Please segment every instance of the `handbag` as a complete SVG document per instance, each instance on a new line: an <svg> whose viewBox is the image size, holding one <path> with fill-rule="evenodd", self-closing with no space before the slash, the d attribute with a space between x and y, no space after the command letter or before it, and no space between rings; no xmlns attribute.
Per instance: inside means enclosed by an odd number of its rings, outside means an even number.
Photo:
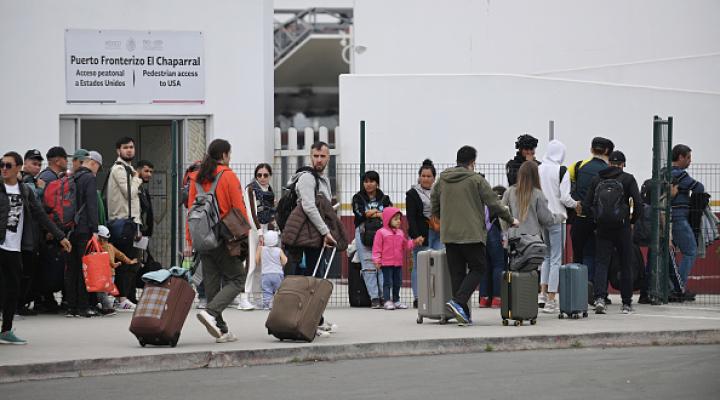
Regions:
<svg viewBox="0 0 720 400"><path fill-rule="evenodd" d="M222 220L221 235L225 242L225 245L231 255L243 258L247 255L249 242L249 233L252 228L244 216L242 212L235 208L232 208Z"/></svg>
<svg viewBox="0 0 720 400"><path fill-rule="evenodd" d="M87 243L85 254L82 259L83 274L87 292L94 292L119 293L113 281L113 276L110 264L110 255L102 249L96 237L94 237Z"/></svg>

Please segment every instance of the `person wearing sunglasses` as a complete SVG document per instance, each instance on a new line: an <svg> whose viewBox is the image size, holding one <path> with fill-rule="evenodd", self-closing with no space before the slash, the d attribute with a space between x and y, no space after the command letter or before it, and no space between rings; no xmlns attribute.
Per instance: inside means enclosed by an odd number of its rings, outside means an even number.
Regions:
<svg viewBox="0 0 720 400"><path fill-rule="evenodd" d="M20 294L20 284L23 267L22 251L31 251L37 248L39 240L39 233L33 228L34 220L51 232L54 238L59 239L64 251L70 252L72 247L62 231L51 221L31 188L17 179L23 163L23 159L17 152L8 152L2 158L0 165L3 182L0 186L0 269L3 297L3 319L0 334L0 344L24 344L28 342L14 335L13 326L13 320Z"/></svg>
<svg viewBox="0 0 720 400"><path fill-rule="evenodd" d="M255 254L258 244L263 245L263 234L272 228L275 212L275 195L270 183L272 175L272 167L266 163L261 163L256 166L254 174L255 179L246 186L245 199L247 209L251 218L250 224L253 228L249 235L249 256L247 260L248 273L245 283L245 290L240 296L237 309L247 311L256 309L250 299L254 299L261 304L261 271L256 270Z"/></svg>

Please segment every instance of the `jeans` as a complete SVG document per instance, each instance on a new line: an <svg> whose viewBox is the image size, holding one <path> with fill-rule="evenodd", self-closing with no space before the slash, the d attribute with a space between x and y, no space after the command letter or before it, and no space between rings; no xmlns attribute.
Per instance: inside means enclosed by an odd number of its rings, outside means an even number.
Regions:
<svg viewBox="0 0 720 400"><path fill-rule="evenodd" d="M545 232L545 242L549 250L541 267L541 284L548 285L548 292L557 294L559 282L559 269L562 262L563 244L563 240L562 224L555 224L548 227Z"/></svg>
<svg viewBox="0 0 720 400"><path fill-rule="evenodd" d="M632 241L631 228L629 226L618 229L606 231L598 231L597 235L596 262L594 285L594 293L596 299L601 298L607 298L608 274L611 259L615 249L620 258L621 272L620 280L622 303L628 305L632 303L633 287L632 261Z"/></svg>
<svg viewBox="0 0 720 400"><path fill-rule="evenodd" d="M239 257L231 256L225 246L221 246L216 249L200 254L203 270L203 284L205 288L207 299L207 312L220 321L222 318L222 312L244 288L245 280L245 271L243 267L243 260ZM224 284L221 289L221 279Z"/></svg>
<svg viewBox="0 0 720 400"><path fill-rule="evenodd" d="M280 286L284 277L284 274L278 273L266 273L261 276L262 295L263 301L263 308L267 309L272 308L272 301L275 293L276 293Z"/></svg>
<svg viewBox="0 0 720 400"><path fill-rule="evenodd" d="M390 292L392 287L392 301L397 304L400 300L400 290L402 283L402 267L398 266L383 266L381 269L384 280L383 287L383 296L386 301L390 300Z"/></svg>
<svg viewBox="0 0 720 400"><path fill-rule="evenodd" d="M692 229L687 218L678 218L672 222L672 229L673 241L677 249L679 249L682 254L682 258L679 265L679 269L682 286L687 286L687 281L694 264L697 252L697 243Z"/></svg>
<svg viewBox="0 0 720 400"><path fill-rule="evenodd" d="M590 218L584 217L577 217L572 226L571 233L573 256L573 263L581 263L587 265L589 280L593 281L595 266L595 223Z"/></svg>
<svg viewBox="0 0 720 400"><path fill-rule="evenodd" d="M360 236L360 229L356 227L355 234L355 241L361 265L361 274L365 283L369 296L372 300L381 298L381 288L384 288L383 283L384 277L382 273L375 269L375 266L372 260L372 249L363 245ZM386 295L384 299L390 299Z"/></svg>
<svg viewBox="0 0 720 400"><path fill-rule="evenodd" d="M23 265L21 252L7 251L0 248L0 271L2 287L0 294L2 297L2 333L12 329L13 321L19 298L20 293L21 277Z"/></svg>
<svg viewBox="0 0 720 400"><path fill-rule="evenodd" d="M479 292L481 297L500 297L502 275L506 262L506 252L502 245L502 232L494 223L487 236L486 249L486 257L488 267L483 274L483 278L480 283Z"/></svg>
<svg viewBox="0 0 720 400"><path fill-rule="evenodd" d="M474 291L478 286L482 278L486 265L486 248L484 243L469 243L465 244L445 243L446 248L447 262L451 280L451 284L453 296L452 299L463 307L466 314L470 317L470 310L468 303Z"/></svg>
<svg viewBox="0 0 720 400"><path fill-rule="evenodd" d="M414 299L418 299L417 276L417 255L420 251L429 250L440 250L444 247L440 239L440 233L430 229L429 231L427 240L428 246L420 246L414 247L412 252L413 260L413 266L411 272L411 286L413 294Z"/></svg>

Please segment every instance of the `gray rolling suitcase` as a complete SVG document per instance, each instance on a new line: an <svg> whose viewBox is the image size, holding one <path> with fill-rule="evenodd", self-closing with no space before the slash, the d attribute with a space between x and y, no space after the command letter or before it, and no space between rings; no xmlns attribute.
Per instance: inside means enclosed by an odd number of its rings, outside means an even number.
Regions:
<svg viewBox="0 0 720 400"><path fill-rule="evenodd" d="M567 264L561 266L559 270L559 293L560 299L559 306L559 318L561 319L567 316L568 318L577 319L581 316L585 319L588 315L588 271L586 266L582 264Z"/></svg>
<svg viewBox="0 0 720 400"><path fill-rule="evenodd" d="M505 270L503 274L501 285L501 310L502 322L504 326L509 325L509 321L513 320L515 326L521 326L525 320L530 321L531 325L535 325L537 320L538 310L537 303L538 281L538 275L536 271L527 272L509 271Z"/></svg>
<svg viewBox="0 0 720 400"><path fill-rule="evenodd" d="M418 291L418 312L417 323L421 324L424 318L439 320L440 324L444 324L455 316L448 311L445 305L452 297L452 292L449 273L446 258L446 253L443 248L442 250L428 250L419 252L417 257L418 263L417 267Z"/></svg>

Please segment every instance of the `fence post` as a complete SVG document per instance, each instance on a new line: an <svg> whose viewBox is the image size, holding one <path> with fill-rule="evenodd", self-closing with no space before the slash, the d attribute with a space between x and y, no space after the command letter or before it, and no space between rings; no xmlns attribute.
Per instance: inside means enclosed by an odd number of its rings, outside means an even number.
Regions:
<svg viewBox="0 0 720 400"><path fill-rule="evenodd" d="M360 123L360 170L361 182L363 176L365 172L365 122L363 119Z"/></svg>
<svg viewBox="0 0 720 400"><path fill-rule="evenodd" d="M670 263L670 243L669 239L671 204L670 192L671 172L672 163L671 159L672 137L672 116L666 122L655 115L653 122L653 148L651 202L651 233L649 255L651 274L649 292L653 304L664 304L668 302L670 281L669 271Z"/></svg>

